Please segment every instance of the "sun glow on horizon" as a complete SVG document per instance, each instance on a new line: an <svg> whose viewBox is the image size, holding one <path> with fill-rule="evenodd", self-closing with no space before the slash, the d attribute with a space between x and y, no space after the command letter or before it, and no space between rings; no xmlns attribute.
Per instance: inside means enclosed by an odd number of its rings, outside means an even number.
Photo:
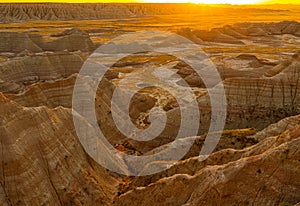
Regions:
<svg viewBox="0 0 300 206"><path fill-rule="evenodd" d="M238 5L245 4L258 4L263 2L263 0L145 0L142 2L151 3L187 3L204 4L230 4L235 5L240 4Z"/></svg>
<svg viewBox="0 0 300 206"><path fill-rule="evenodd" d="M1 3L183 3L204 4L224 4L239 5L243 5L264 4L299 4L299 0L1 0L0 4Z"/></svg>
<svg viewBox="0 0 300 206"><path fill-rule="evenodd" d="M261 2L261 0L190 0L191 3L209 4L234 4L232 5L239 4L256 4Z"/></svg>

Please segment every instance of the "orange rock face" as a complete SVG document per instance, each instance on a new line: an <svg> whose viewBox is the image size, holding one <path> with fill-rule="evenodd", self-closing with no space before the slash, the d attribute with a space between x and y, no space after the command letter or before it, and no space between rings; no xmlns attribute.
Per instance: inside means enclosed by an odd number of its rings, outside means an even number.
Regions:
<svg viewBox="0 0 300 206"><path fill-rule="evenodd" d="M203 32L190 29L178 30L179 33L204 46L210 59L214 62L221 77L221 81L207 89L199 75L185 62L173 56L159 53L138 53L121 59L112 66L104 76L95 93L95 108L97 124L112 147L103 152L120 152L119 163L123 173L128 173L136 169L134 164L130 164L126 155L147 157L169 148L174 157L167 160L156 160L144 165L141 172L155 168L166 168L159 172L145 176L126 176L110 171L91 158L83 145L74 125L73 114L94 133L95 128L74 109L72 100L74 87L77 77L86 80L86 76L77 74L95 46L90 37L89 30L71 29L50 36L57 39L46 42L41 36L14 32L0 33L0 39L11 42L11 46L0 40L0 56L5 57L0 64L0 205L143 205L147 206L176 205L196 206L205 205L295 205L300 202L300 64L299 53L290 50L294 54L275 52L266 55L259 49L265 49L267 43L274 42L292 48L291 44L299 40L299 23L286 21L278 23L239 24ZM162 132L155 138L149 141L141 141L130 139L119 130L112 116L112 98L115 90L121 84L125 88L133 88L137 90L128 107L129 120L139 129L151 128L151 109L166 114L166 124ZM200 127L196 136L186 136L176 139L181 122L181 108L175 97L177 86L188 85L195 95L200 113ZM224 131L208 131L211 121L211 102L209 91L220 92L220 84L224 85L227 103L227 114ZM170 77L175 86L168 90L143 82L142 78L152 79L154 75L166 76L166 73L155 73L155 67L163 67L173 73ZM199 154L205 143L205 139L212 134L220 134L220 140L206 160L200 159ZM55 4L51 6L44 5L45 12L52 11L42 18L69 18L72 13L56 8ZM15 5L11 7L23 12L13 18L28 19L36 18L34 12L26 16L25 7ZM97 8L104 12L110 9L99 6L93 7L89 5L83 10L90 9L96 18L100 15ZM187 144L192 145L179 161L175 158L179 150ZM119 15L140 14L141 10L135 10L136 6L128 6L129 10ZM82 80L80 87L91 88L91 84ZM257 46L249 52L243 52L245 47L252 48ZM87 17L88 13L82 13L81 19ZM187 94L180 96L188 102ZM146 11L152 11L150 4ZM125 89L121 96L125 98ZM264 45L259 47L257 41ZM0 11L6 8L1 5ZM128 46L123 42L124 49Z"/></svg>

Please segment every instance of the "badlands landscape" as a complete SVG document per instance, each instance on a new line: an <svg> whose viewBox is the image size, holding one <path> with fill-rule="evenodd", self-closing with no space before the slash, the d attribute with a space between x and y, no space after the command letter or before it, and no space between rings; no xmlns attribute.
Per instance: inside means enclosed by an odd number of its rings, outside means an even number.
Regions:
<svg viewBox="0 0 300 206"><path fill-rule="evenodd" d="M300 5L289 5L247 6L174 4L0 4L0 205L90 205L201 206L245 205L260 206L300 206ZM113 171L99 163L89 148L93 147L93 140L87 140L89 147L83 144L74 122L76 120L93 132L95 128L77 108L86 106L74 100L75 82L77 87L94 92L93 101L96 123L112 148L96 153L101 157L112 151L119 151L118 171ZM125 99L127 89L135 91L127 108L129 121L141 131L153 128L151 112L155 110L166 115L165 127L153 139L146 141L130 138L121 131L112 114L114 91L120 87ZM134 52L149 48L147 42L154 42L161 46L172 44L183 53L190 48L186 45L195 45L203 50L203 61L208 60L213 67L202 67L207 79L203 79L188 62L175 56L173 50ZM199 117L191 120L188 129L198 125L196 133L180 133L183 114L178 99L172 94L179 94L187 105L191 103L188 94L179 89L188 87L195 98ZM92 83L88 82L88 75L80 73L92 56L103 58L109 67L95 90ZM168 149L171 154L169 158L160 158L144 163L131 163L128 156L150 157ZM212 151L199 156L209 136L221 137ZM217 115L213 111L213 102L210 95L221 91L225 91L225 101L218 100ZM220 130L211 127L225 111L224 127ZM141 35L128 41L125 36L115 41L119 36L141 31ZM181 157L177 155L186 145L191 145ZM96 48L106 48L107 54L102 53ZM157 78L167 80L166 84L158 82ZM130 55L112 57L126 52ZM167 91L162 85L171 85ZM217 72L217 79L212 68Z"/></svg>

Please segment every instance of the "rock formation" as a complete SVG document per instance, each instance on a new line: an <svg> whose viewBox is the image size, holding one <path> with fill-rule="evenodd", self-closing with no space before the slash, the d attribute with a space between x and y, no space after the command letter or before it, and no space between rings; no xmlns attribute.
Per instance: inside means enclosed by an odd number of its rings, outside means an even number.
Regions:
<svg viewBox="0 0 300 206"><path fill-rule="evenodd" d="M79 50L85 52L90 52L94 50L95 46L89 37L89 35L83 32L67 32L63 35L57 39L50 41L46 42L41 35L28 33L6 32L0 32L0 40L1 38L0 47L0 52L9 52L16 53L21 52L25 50L28 50L32 52L53 51L62 51L67 50L71 52Z"/></svg>
<svg viewBox="0 0 300 206"><path fill-rule="evenodd" d="M0 87L2 92L18 92L26 85L41 81L45 81L54 80L61 78L65 78L79 71L83 63L85 56L81 53L58 52L60 53L43 53L31 55L30 56L18 57L6 62L0 63L0 74L2 82L0 83Z"/></svg>
<svg viewBox="0 0 300 206"><path fill-rule="evenodd" d="M282 58L264 56L258 51L245 52L241 50L231 52L244 44L243 38L257 41L268 36L287 34L299 38L299 22L281 22L281 23L239 24L203 32L187 29L178 31L192 40L209 48L209 43L230 43L229 51L223 58L222 51L212 51L207 53L215 63L222 79L217 85L206 88L202 80L191 67L181 60L171 55L156 53L139 53L122 58L107 71L99 85L95 97L95 108L97 122L108 142L116 149L122 152L120 163L124 172L134 171L134 165L130 165L124 154L146 156L158 153L169 146L175 157L181 147L190 143L191 147L179 161L173 159L153 161L143 166L143 172L152 168L166 168L166 170L146 176L126 176L111 172L93 160L84 149L75 131L72 112L81 120L83 124L89 124L76 111L72 111L72 98L75 81L78 77L85 80L86 76L78 74L87 57L93 50L95 45L88 36L89 31L75 28L54 34L52 37L58 39L48 42L44 41L42 36L25 33L8 32L0 33L0 37L6 41L0 41L0 54L6 58L0 62L0 205L159 205L296 205L300 203L300 149L300 95L299 91L300 63L299 53ZM175 140L181 121L180 107L176 99L170 91L136 80L153 77L155 67L163 67L185 80L195 94L200 112L200 128L196 136L185 136ZM130 121L141 130L151 126L150 109L159 108L166 113L167 120L165 128L155 139L148 141L139 141L130 139L120 132L112 117L111 100L114 91L121 83L129 88L140 88L133 97L128 108ZM28 5L0 5L0 10L8 11L3 19L26 20L38 18L65 19L72 17L73 11L53 5L37 5L40 15L33 11L37 8L28 9ZM219 92L221 82L224 86L227 100L227 114L225 130L208 132L211 119L211 101L207 91ZM111 14L112 7L103 5L78 7L73 5L82 12L78 18L103 18ZM199 154L209 134L220 134L221 138L212 154L205 160ZM117 5L126 9L120 15L141 15L145 13L166 12L153 10L151 5L145 10L143 6ZM174 85L183 85L177 78ZM84 80L82 87L91 87Z"/></svg>
<svg viewBox="0 0 300 206"><path fill-rule="evenodd" d="M271 137L250 149L246 149L241 151L224 150L214 155L207 162L213 161L210 163L197 163L197 159L194 160L190 159L178 164L185 164L182 168L182 170L173 168L177 173L166 178L159 179L158 181L143 187L138 187L125 193L117 200L116 205L147 205L151 204L158 205L227 205L237 204L244 205L253 204L262 205L266 204L273 205L279 205L285 202L292 204L296 204L299 200L299 182L297 176L299 173L299 148L299 124L277 138ZM230 156L232 160L240 154L242 158L224 164L218 165L218 162L222 162ZM194 174L191 174L192 167L197 167L198 164L202 166L197 168ZM261 143L266 150L260 151ZM179 167L177 165L172 167Z"/></svg>
<svg viewBox="0 0 300 206"><path fill-rule="evenodd" d="M1 205L38 205L42 204L53 205L90 205L94 204L103 205L108 205L116 192L116 185L118 181L114 178L105 170L92 161L85 153L78 140L73 126L71 110L60 107L53 110L46 107L38 107L30 108L22 107L0 94L1 112L0 130L1 136L1 178L0 176L1 188L0 199Z"/></svg>
<svg viewBox="0 0 300 206"><path fill-rule="evenodd" d="M182 29L178 31L178 33L189 38L197 43L200 41L214 42L234 44L245 44L242 40L247 39L253 37L257 37L277 35L290 34L296 36L300 36L300 23L295 21L284 21L277 23L238 23L231 26L226 26L219 28L212 29L211 31L201 30Z"/></svg>
<svg viewBox="0 0 300 206"><path fill-rule="evenodd" d="M135 205L164 204L180 205L184 204L199 205L203 204L214 205L221 201L228 205L238 202L242 204L269 204L276 205L285 202L296 204L300 199L298 191L300 186L298 181L299 169L299 115L285 119L280 122L270 126L251 138L260 139L258 144L241 150L225 149L216 152L203 162L199 162L197 156L175 163L155 163L172 165L167 171L147 177L126 178L114 177L91 160L84 152L76 136L73 126L70 110L62 107L51 109L44 107L36 107L30 108L22 107L0 94L2 108L1 113L2 118L0 126L1 132L1 145L2 149L1 164L2 171L1 182L2 196L0 200L2 204L14 205L18 204L33 205L43 203L61 205L126 205L131 204ZM21 126L25 129L13 129Z"/></svg>
<svg viewBox="0 0 300 206"><path fill-rule="evenodd" d="M233 8L227 7L216 7L212 10L210 6L187 4L172 4L168 3L158 6L155 4L146 4L142 3L136 4L105 4L101 3L95 4L61 4L57 3L45 4L28 4L24 3L12 4L3 4L0 5L0 22L13 22L33 20L78 20L111 19L117 19L135 17L143 17L155 15L163 15L186 14L188 15L193 14L199 14L199 13L211 15L218 14L222 14L225 12L232 13L237 11ZM256 11L262 11L266 12L268 11L277 12L282 10L280 9L267 9L245 8L241 7L237 9L249 13Z"/></svg>
<svg viewBox="0 0 300 206"><path fill-rule="evenodd" d="M43 42L42 37L38 35L34 35L30 34L13 32L0 32L0 40L1 38L0 47L0 52L20 52L26 49L35 52L41 52L42 50L37 43L39 42Z"/></svg>

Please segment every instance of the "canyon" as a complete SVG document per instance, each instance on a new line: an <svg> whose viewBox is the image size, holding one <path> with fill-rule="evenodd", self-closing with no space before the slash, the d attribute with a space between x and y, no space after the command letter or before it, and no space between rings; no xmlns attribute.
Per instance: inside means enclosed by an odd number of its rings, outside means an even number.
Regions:
<svg viewBox="0 0 300 206"><path fill-rule="evenodd" d="M0 205L191 205L300 205L300 50L300 23L296 20L286 19L276 22L238 22L228 25L222 25L208 30L190 25L158 27L153 22L147 26L149 30L164 30L180 36L201 47L207 58L214 64L221 81L207 87L199 74L186 62L171 54L150 51L131 54L119 59L106 71L95 92L94 104L97 124L113 149L121 152L119 163L124 174L111 171L91 157L79 138L73 121L74 113L83 125L88 127L90 123L78 111L74 111L73 92L79 78L79 86L92 90L92 86L80 72L93 54L97 54L97 49L116 36L139 30L131 23L136 18L149 22L151 18L165 18L169 11L164 7L158 8L154 3L145 6L137 4L115 5L99 4L95 6L88 4L84 6L76 5L42 4L32 5L2 4L1 9L0 56ZM128 112L131 123L141 130L151 128L151 110L155 109L166 114L166 124L162 132L150 141L139 141L128 137L120 131L111 111L114 91L120 86L137 91L130 101ZM173 94L185 86L190 88L195 97L199 114L199 128L196 135L176 138L181 124L182 109ZM209 92L221 92L220 88L224 88L226 99L226 118L223 130L211 131L212 117L212 102ZM147 163L137 176L123 175L136 170L129 161L127 155L147 157L165 150L170 148L171 158ZM171 83L178 86L169 90L148 84L147 80L152 79L158 73L162 77L170 74ZM210 155L203 160L199 156L208 136L218 134L220 139ZM116 30L103 27L99 28L84 26L84 20L98 20L97 25L119 24L114 18L123 18L124 22ZM170 9L174 14L197 13L200 7L187 4L183 7L172 5ZM144 48L146 42L135 40L131 42L121 41L114 46L127 49ZM153 38L162 45L170 41L170 37L161 35ZM183 157L177 160L177 152L186 145L191 145ZM165 168L152 174L142 175L144 171L149 171L154 168ZM236 10L230 7L222 8L217 7L215 12ZM50 30L48 26L56 24L61 27ZM22 26L17 29L12 26L11 21ZM269 12L288 12L269 8ZM43 28L41 20L50 22ZM250 13L255 8L243 8ZM157 67L171 72L162 73ZM184 100L188 101L188 95L183 95ZM152 38L151 31L145 33ZM205 73L210 77L210 69ZM117 14L115 10L123 11Z"/></svg>

